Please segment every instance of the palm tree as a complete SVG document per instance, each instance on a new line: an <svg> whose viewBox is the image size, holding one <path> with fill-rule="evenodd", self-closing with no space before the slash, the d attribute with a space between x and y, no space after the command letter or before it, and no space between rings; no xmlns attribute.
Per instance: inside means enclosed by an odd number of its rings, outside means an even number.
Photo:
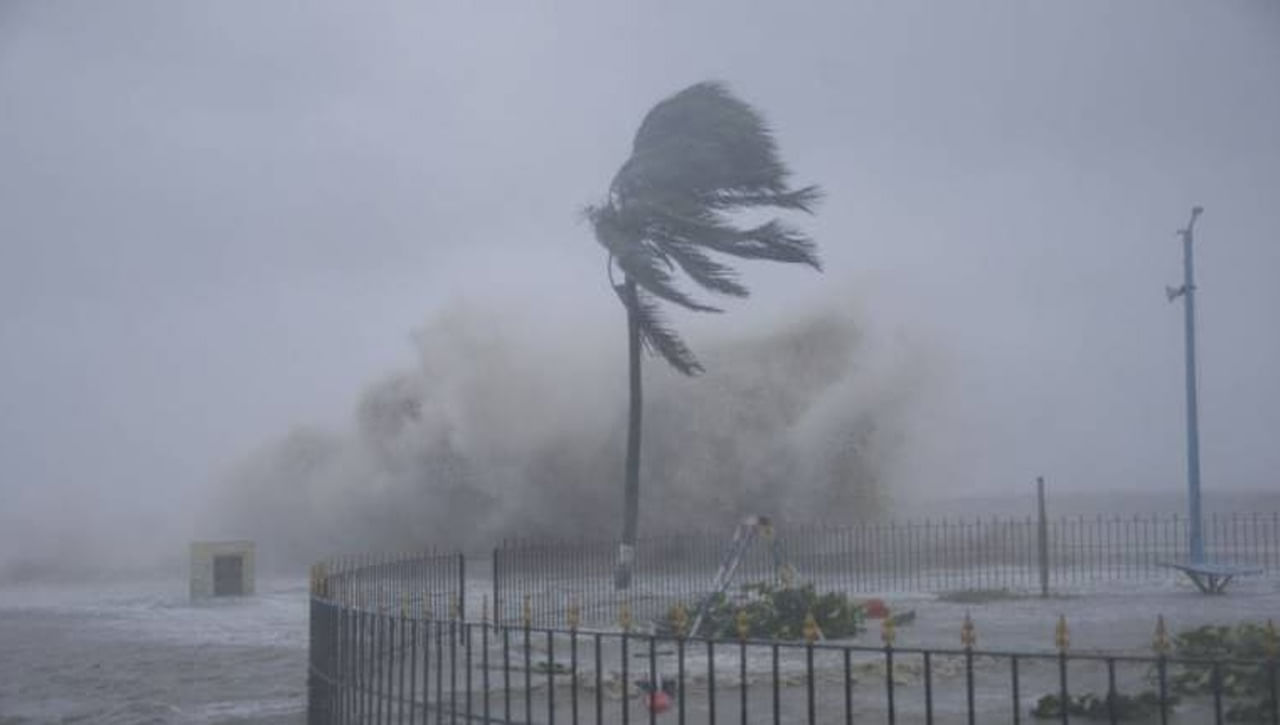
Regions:
<svg viewBox="0 0 1280 725"><path fill-rule="evenodd" d="M804 264L822 269L811 238L776 219L757 225L742 225L733 214L763 208L810 212L821 195L816 185L792 190L773 137L760 114L716 81L695 84L658 103L645 117L635 137L631 155L613 178L606 203L586 209L597 240L609 253L609 280L627 312L630 396L624 493L624 523L614 584L620 589L629 587L637 537L642 409L641 348L659 356L682 374L692 376L704 370L692 352L662 317L660 301L698 312L721 312L718 308L697 301L676 286L677 270L706 291L737 298L749 295L734 269L717 260L716 255ZM614 280L614 267L621 271L622 282Z"/></svg>

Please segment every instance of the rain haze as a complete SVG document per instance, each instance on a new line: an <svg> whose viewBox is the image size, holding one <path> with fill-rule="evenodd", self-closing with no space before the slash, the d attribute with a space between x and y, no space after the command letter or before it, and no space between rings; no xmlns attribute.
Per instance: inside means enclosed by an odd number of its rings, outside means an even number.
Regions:
<svg viewBox="0 0 1280 725"><path fill-rule="evenodd" d="M410 671L409 711L444 714L442 619L436 619L434 702L426 678L430 617L452 605L449 633L481 623L481 672L503 657L519 600L575 623L580 593L596 627L594 663L568 678L626 712L654 704L628 681L626 619L655 631L697 597L699 618L731 583L707 584L735 524L754 513L777 521L772 578L731 594L738 609L816 588L854 623L821 646L844 649L844 693L850 693L850 651L871 641L872 595L888 623L903 613L900 647L953 647L960 621L982 620L983 644L1012 654L1014 713L1059 685L1033 662L1057 620L1065 690L1067 617L1076 651L1149 652L1155 611L1176 627L1260 622L1280 610L1280 445L1280 5L1275 0L1006 2L256 2L0 0L0 723L292 723L322 720L326 692L359 706L387 671L369 632L317 623L399 620L402 689L406 622L422 625L423 678ZM701 203L752 207L724 222L752 226L776 215L813 240L823 268L726 257L750 297L717 296L678 275L683 288L724 314L662 308L706 371L686 378L655 353L643 357L643 442L639 449L639 535L670 549L653 557L623 529L631 388L626 284L662 229L634 223L645 212L679 230ZM1229 551L1261 573L1211 601L1165 564L1189 549L1179 538L1113 550L1126 564L1088 573L1056 538L1052 594L1047 520L1037 547L1007 532L1031 532L1036 477L1046 477L1052 514L1144 514L1154 526L1187 509L1183 301L1165 297L1183 283L1181 230L1202 205L1195 231L1202 476L1206 510L1252 512L1251 540ZM959 565L954 528L908 553L942 557L943 565L877 561L881 522L983 516L1003 562ZM735 646L744 680L689 684L698 698L761 696L771 646L774 711L799 712L804 687L779 684L778 643ZM637 131L654 105L692 87L725 115L689 113L645 138L667 155L642 156ZM683 180L778 168L739 98L761 113L790 172L785 184L678 186ZM967 657L969 723L977 701L1007 713L1005 660ZM525 619L523 704L545 697L549 719L565 673L548 633L535 689ZM420 573L440 564L447 585L353 556L307 571L325 557L434 547L462 554L412 560ZM1032 576L1037 550L1041 591L958 587L955 577ZM938 657L938 712L960 714L964 676ZM854 558L914 576L917 587L872 582ZM838 530L843 550L823 538L793 570L779 551ZM253 540L256 561L189 543ZM777 201L811 185L823 192L812 214ZM705 562L665 532L708 531ZM1203 722L1205 697L1188 697L1169 722ZM465 636L465 698L471 716L473 636ZM634 159L652 184L614 187ZM554 558L539 549L549 537L577 542ZM839 698L826 679L816 700L830 714ZM880 705L859 688L860 723ZM603 551L613 579L583 564ZM534 550L529 570L497 561ZM713 669L712 642L690 673ZM814 707L814 647L804 678ZM388 606L389 584L409 592ZM942 572L943 588L918 583Z"/></svg>
<svg viewBox="0 0 1280 725"><path fill-rule="evenodd" d="M686 381L650 357L642 522L712 522L761 507L843 519L901 514L957 497L1000 497L1027 511L1033 477L1048 476L1053 493L1161 492L1176 509L1184 486L1183 317L1163 294L1182 275L1178 230L1194 204L1207 208L1197 228L1203 463L1208 506L1234 491L1275 491L1280 463L1280 334L1280 6L1272 2L1149 2L1117 3L477 3L3 3L0 20L0 574L20 579L180 563L190 538L253 535L267 557L294 566L335 551L428 544L466 532L468 547L523 532L612 534L619 524L626 409L626 315L607 283L605 257L581 211L604 198L643 115L656 101L703 79L719 79L765 114L798 184L820 184L826 197L814 216L794 220L816 239L825 271L736 262L753 295L717 315L678 315L673 320L709 369ZM759 439L725 450L733 426ZM410 423L385 418L402 403L415 412Z"/></svg>

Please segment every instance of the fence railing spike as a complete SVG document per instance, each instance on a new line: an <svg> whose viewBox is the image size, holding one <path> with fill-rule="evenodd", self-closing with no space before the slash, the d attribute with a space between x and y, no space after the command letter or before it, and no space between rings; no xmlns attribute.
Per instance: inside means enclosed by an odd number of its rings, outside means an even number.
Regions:
<svg viewBox="0 0 1280 725"><path fill-rule="evenodd" d="M618 618L620 627L624 633L629 633L633 625L631 608L628 602L625 601L620 604Z"/></svg>
<svg viewBox="0 0 1280 725"><path fill-rule="evenodd" d="M1155 631L1153 639L1153 650L1159 655L1166 655L1170 649L1170 643L1167 632L1165 620L1163 614L1158 614Z"/></svg>
<svg viewBox="0 0 1280 725"><path fill-rule="evenodd" d="M961 642L965 649L973 649L976 642L976 629L970 613L966 612L962 625L961 634Z"/></svg>
<svg viewBox="0 0 1280 725"><path fill-rule="evenodd" d="M896 625L893 616L886 616L882 619L881 632L881 640L886 647L892 647L896 639Z"/></svg>
<svg viewBox="0 0 1280 725"><path fill-rule="evenodd" d="M672 608L670 618L674 633L679 638L683 638L686 636L689 623L689 616L683 602L679 602Z"/></svg>

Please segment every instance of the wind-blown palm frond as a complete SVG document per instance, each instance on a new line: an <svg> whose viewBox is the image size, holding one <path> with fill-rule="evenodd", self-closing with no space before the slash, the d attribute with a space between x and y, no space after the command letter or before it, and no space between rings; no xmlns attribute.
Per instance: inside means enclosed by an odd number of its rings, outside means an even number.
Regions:
<svg viewBox="0 0 1280 725"><path fill-rule="evenodd" d="M817 256L816 247L809 237L775 219L754 227L740 228L714 216L695 217L665 214L655 210L648 218L643 231L644 238L662 250L669 244L696 244L709 250L742 258L759 259L805 264L819 270L822 264Z"/></svg>
<svg viewBox="0 0 1280 725"><path fill-rule="evenodd" d="M676 287L671 274L672 264L665 254L643 240L637 242L630 239L617 220L615 211L610 207L590 210L599 240L610 252L621 269L641 287L656 296L694 311L719 312L718 308L698 303Z"/></svg>
<svg viewBox="0 0 1280 725"><path fill-rule="evenodd" d="M695 242L670 238L658 247L669 259L675 262L687 276L704 288L728 296L747 297L749 293L746 287L737 281L737 274L735 270L713 259L699 248Z"/></svg>
<svg viewBox="0 0 1280 725"><path fill-rule="evenodd" d="M762 118L751 106L733 96L721 82L703 82L690 87L657 104L644 118L635 136L631 158L622 167L614 181L615 193L625 200L656 194L698 198L705 204L723 208L743 205L803 208L813 201L814 188L791 191L786 184L789 173L778 156L775 140Z"/></svg>
<svg viewBox="0 0 1280 725"><path fill-rule="evenodd" d="M736 271L712 257L712 252L736 257L805 264L820 270L815 244L809 237L775 219L755 226L740 227L732 215L747 210L765 208L811 212L821 195L815 185L792 190L772 134L757 110L732 95L721 83L705 82L688 88L657 104L645 117L635 137L631 155L613 179L607 204L589 211L599 242L608 249L620 269L640 290L633 300L623 299L637 318L647 346L684 374L695 374L702 369L681 340L658 315L657 298L696 311L720 311L697 301L678 288L673 275L677 268L698 286L716 294L746 298L749 290L739 282Z"/></svg>
<svg viewBox="0 0 1280 725"><path fill-rule="evenodd" d="M642 343L647 350L660 355L677 370L683 374L691 376L701 373L704 369L682 339L669 327L658 306L651 297L639 289L635 289L635 300L629 300L624 284L614 288L625 306L634 309Z"/></svg>

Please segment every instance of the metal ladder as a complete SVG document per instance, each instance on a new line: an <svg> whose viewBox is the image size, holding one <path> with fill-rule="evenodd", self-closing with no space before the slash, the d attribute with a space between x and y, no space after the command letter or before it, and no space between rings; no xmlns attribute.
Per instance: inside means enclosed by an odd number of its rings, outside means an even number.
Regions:
<svg viewBox="0 0 1280 725"><path fill-rule="evenodd" d="M760 536L770 545L774 560L775 574L784 587L789 588L793 585L797 577L795 569L786 561L780 543L776 537L771 519L765 516L756 515L746 517L736 528L731 543L722 560L712 584L712 589L699 605L689 631L689 636L696 636L713 600L728 589L744 557L755 539Z"/></svg>

